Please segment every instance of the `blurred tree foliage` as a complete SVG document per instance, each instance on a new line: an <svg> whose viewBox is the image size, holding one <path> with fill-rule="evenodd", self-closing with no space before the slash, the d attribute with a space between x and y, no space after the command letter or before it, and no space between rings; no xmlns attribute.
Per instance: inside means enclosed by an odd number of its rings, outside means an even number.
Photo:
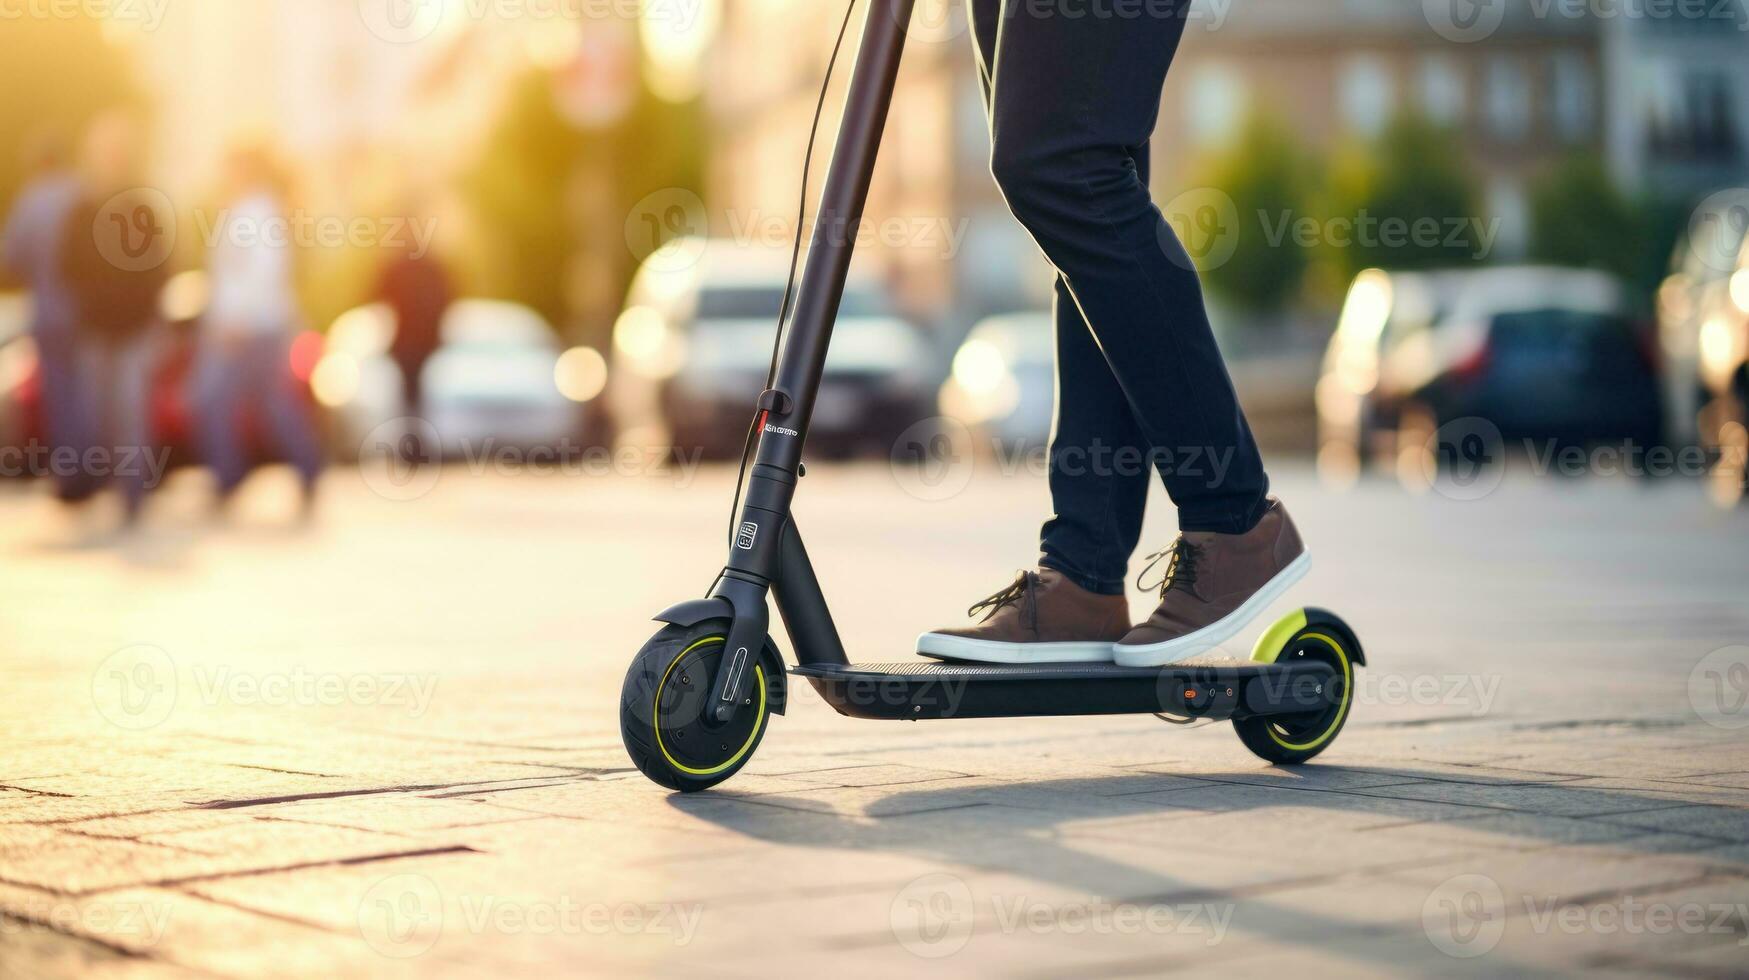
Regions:
<svg viewBox="0 0 1749 980"><path fill-rule="evenodd" d="M1613 273L1648 295L1666 274L1670 253L1686 222L1694 201L1631 196L1618 187L1599 158L1581 154L1567 158L1540 176L1531 186L1530 205L1532 224L1529 257L1534 261L1595 268Z"/></svg>
<svg viewBox="0 0 1749 980"><path fill-rule="evenodd" d="M1553 264L1598 268L1627 278L1635 275L1647 246L1644 217L1639 207L1616 187L1600 160L1588 155L1572 156L1551 168L1532 183L1530 194L1531 232L1528 256L1535 261Z"/></svg>
<svg viewBox="0 0 1749 980"><path fill-rule="evenodd" d="M531 71L518 80L480 158L463 178L461 190L471 210L477 238L468 243L465 273L470 293L522 302L538 310L552 322L562 324L565 307L562 288L564 264L573 244L564 204L565 187L589 141L563 121L553 106L546 74Z"/></svg>
<svg viewBox="0 0 1749 980"><path fill-rule="evenodd" d="M1475 175L1465 162L1464 148L1457 134L1410 113L1396 117L1373 144L1341 152L1332 167L1325 222L1356 222L1356 230L1349 241L1339 242L1327 235L1323 256L1344 283L1366 268L1419 269L1474 264L1479 244L1473 230L1454 241L1449 233L1456 223L1486 220ZM1400 237L1382 233L1389 229L1437 228L1437 234L1405 242Z"/></svg>
<svg viewBox="0 0 1749 980"><path fill-rule="evenodd" d="M637 262L625 240L624 224L635 203L653 191L674 186L697 194L704 180L703 113L697 102L675 105L641 91L636 102L616 124L581 130L563 116L554 101L550 74L532 70L519 80L481 155L461 180L460 190L477 232L460 255L464 284L470 294L511 300L532 306L575 340L601 345Z"/></svg>
<svg viewBox="0 0 1749 980"><path fill-rule="evenodd" d="M101 23L89 16L47 17L3 17L4 28L0 28L0 132L8 136L0 149L0 215L8 214L19 189L29 177L26 155L46 140L55 140L72 151L84 125L100 111L125 104L139 109L139 96L128 59L104 38Z"/></svg>
<svg viewBox="0 0 1749 980"><path fill-rule="evenodd" d="M1211 292L1236 309L1253 313L1276 312L1291 304L1299 294L1311 256L1292 234L1293 223L1309 218L1316 163L1293 141L1291 134L1275 120L1257 112L1249 117L1238 139L1226 150L1206 160L1196 171L1193 186L1218 188L1233 200L1241 227L1230 259L1203 271L1203 281Z"/></svg>

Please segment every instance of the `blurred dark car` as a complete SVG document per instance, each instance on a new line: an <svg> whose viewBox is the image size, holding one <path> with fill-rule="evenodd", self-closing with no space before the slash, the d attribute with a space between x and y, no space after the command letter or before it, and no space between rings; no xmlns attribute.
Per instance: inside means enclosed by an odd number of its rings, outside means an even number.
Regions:
<svg viewBox="0 0 1749 980"><path fill-rule="evenodd" d="M684 239L669 243L648 258L636 276L614 331L610 400L622 440L631 444L675 446L684 452L701 449L708 458L738 457L769 365L772 337L785 286L788 252L722 241ZM913 423L934 416L934 387L939 382L938 356L923 329L893 312L879 283L852 274L844 292L809 433L809 447L826 455L887 454L898 436Z"/></svg>
<svg viewBox="0 0 1749 980"><path fill-rule="evenodd" d="M192 399L192 376L200 335L196 318L178 315L161 329L150 391L151 430L155 447L170 449L169 468L200 464ZM41 380L34 339L18 335L0 346L0 444L18 450L34 445L46 445L42 416ZM286 380L310 399L309 379L322 345L319 335L308 331L293 339L286 364ZM286 461L270 445L264 421L248 410L238 422L244 434L244 445L253 467ZM176 311L180 302L174 294L202 287L178 276L166 289L166 311ZM313 399L307 401L310 412L318 412Z"/></svg>
<svg viewBox="0 0 1749 980"><path fill-rule="evenodd" d="M1333 469L1395 456L1411 440L1418 446L1440 425L1465 418L1486 419L1508 440L1534 439L1581 445L1606 440L1632 440L1640 446L1658 445L1663 438L1661 398L1653 336L1639 321L1623 285L1602 272L1540 267L1510 267L1475 271L1416 273L1363 272L1352 286L1326 356L1316 393L1321 463Z"/></svg>
<svg viewBox="0 0 1749 980"><path fill-rule="evenodd" d="M1659 334L1666 366L1666 381L1672 422L1684 444L1698 443L1718 456L1712 482L1715 499L1728 506L1743 498L1749 484L1749 367L1749 189L1740 189L1711 195L1692 217L1690 234L1676 248L1669 275L1660 287L1658 299Z"/></svg>

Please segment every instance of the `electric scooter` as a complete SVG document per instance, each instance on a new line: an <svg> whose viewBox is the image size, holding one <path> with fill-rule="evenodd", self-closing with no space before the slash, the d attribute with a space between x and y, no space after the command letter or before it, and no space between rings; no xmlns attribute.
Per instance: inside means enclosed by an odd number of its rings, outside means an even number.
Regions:
<svg viewBox="0 0 1749 980"><path fill-rule="evenodd" d="M1305 762L1328 747L1343 727L1353 702L1354 670L1366 662L1357 636L1341 619L1324 609L1303 608L1274 623L1259 639L1249 661L1208 655L1154 669L1106 664L993 665L926 661L854 664L848 658L790 508L805 470L801 456L893 92L914 0L869 0L864 29L793 310L787 292L766 389L758 396L742 468L728 557L707 597L677 604L654 617L664 625L635 656L624 682L621 704L622 739L636 767L659 785L690 793L721 783L746 765L766 732L771 715L786 711L789 675L806 679L834 709L849 717L891 720L1087 715L1152 714L1179 724L1205 719L1232 721L1242 742L1257 756L1279 765ZM774 598L798 663L789 671L770 636L767 597Z"/></svg>

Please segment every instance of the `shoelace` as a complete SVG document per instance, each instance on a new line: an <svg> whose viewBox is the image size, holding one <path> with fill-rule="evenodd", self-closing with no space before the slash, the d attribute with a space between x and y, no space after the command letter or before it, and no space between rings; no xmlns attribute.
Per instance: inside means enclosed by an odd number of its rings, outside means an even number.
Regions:
<svg viewBox="0 0 1749 980"><path fill-rule="evenodd" d="M1180 537L1168 548L1148 556L1147 564L1138 577L1136 586L1144 591L1151 591L1157 588L1162 599L1174 588L1181 588L1188 592L1195 583L1198 564L1202 555L1202 548ZM1169 559L1161 580L1151 585L1144 583L1145 577L1164 559Z"/></svg>
<svg viewBox="0 0 1749 980"><path fill-rule="evenodd" d="M969 617L976 618L981 610L988 610L979 622L986 622L1004 607L1018 603L1024 597L1033 592L1037 585L1037 575L1033 572L1022 572L1013 583L968 608L967 613Z"/></svg>

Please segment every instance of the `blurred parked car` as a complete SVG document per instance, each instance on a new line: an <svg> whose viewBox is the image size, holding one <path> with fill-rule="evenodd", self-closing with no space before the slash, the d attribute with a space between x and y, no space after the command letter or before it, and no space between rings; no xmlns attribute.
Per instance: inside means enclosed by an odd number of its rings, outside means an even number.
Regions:
<svg viewBox="0 0 1749 980"><path fill-rule="evenodd" d="M1321 463L1328 472L1350 471L1372 459L1421 446L1440 424L1473 417L1490 421L1506 440L1553 440L1561 444L1630 439L1645 447L1662 442L1661 409L1653 340L1637 320L1622 284L1600 272L1538 267L1513 267L1483 270L1421 273L1363 272L1351 286L1316 389Z"/></svg>
<svg viewBox="0 0 1749 980"><path fill-rule="evenodd" d="M773 334L784 293L789 253L726 242L682 238L651 254L635 277L615 330L611 404L623 439L630 443L700 449L710 458L738 457L769 366ZM891 311L881 284L853 273L844 291L809 432L809 448L840 456L870 449L884 455L907 427L934 414L934 389L939 380L938 355L922 329Z"/></svg>
<svg viewBox="0 0 1749 980"><path fill-rule="evenodd" d="M1055 401L1054 330L1051 313L1039 311L990 316L975 325L953 357L950 375L939 391L941 414L960 420L971 430L978 447L1000 446L1009 451L1025 451L1043 447L1048 443Z"/></svg>
<svg viewBox="0 0 1749 980"><path fill-rule="evenodd" d="M160 304L164 324L152 373L150 404L154 445L170 449L169 466L175 468L202 462L196 438L191 376L200 341L199 318L205 306L206 286L205 274L197 271L176 275L165 285ZM41 381L34 338L18 332L0 344L0 445L15 449L46 444L41 409ZM286 380L307 395L321 340L314 332L305 332L293 339L285 366ZM244 434L244 445L253 466L283 462L266 437L265 422L248 410L238 422ZM0 324L9 319L12 305L0 302Z"/></svg>
<svg viewBox="0 0 1749 980"><path fill-rule="evenodd" d="M1718 453L1719 463L1714 475L1715 497L1724 503L1734 503L1745 494L1745 457L1749 452L1749 373L1744 365L1749 357L1749 188L1712 194L1691 219L1689 234L1677 246L1669 273L1658 294L1659 335L1666 366L1666 381L1671 417L1685 443L1696 443Z"/></svg>
<svg viewBox="0 0 1749 980"><path fill-rule="evenodd" d="M562 447L579 445L589 418L587 407L606 385L606 363L599 353L583 346L564 351L551 327L537 312L513 303L474 299L455 302L443 317L440 346L423 370L424 418L436 430L437 451L449 459L504 448ZM347 457L384 451L399 438L383 427L407 415L400 370L388 352L395 327L393 313L382 303L350 309L334 321L312 381L317 398L334 412L336 447Z"/></svg>

